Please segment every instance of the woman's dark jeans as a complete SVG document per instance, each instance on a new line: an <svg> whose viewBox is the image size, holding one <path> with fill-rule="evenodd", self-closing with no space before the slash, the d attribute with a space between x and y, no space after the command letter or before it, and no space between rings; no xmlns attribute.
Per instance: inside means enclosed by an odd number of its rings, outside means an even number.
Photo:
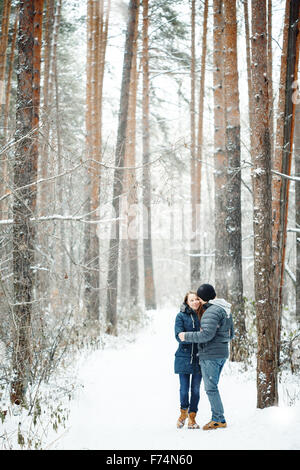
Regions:
<svg viewBox="0 0 300 470"><path fill-rule="evenodd" d="M197 412L200 395L200 385L202 376L200 372L196 374L179 374L180 384L180 399L181 409L189 409L189 412ZM189 398L189 391L190 393L190 401Z"/></svg>

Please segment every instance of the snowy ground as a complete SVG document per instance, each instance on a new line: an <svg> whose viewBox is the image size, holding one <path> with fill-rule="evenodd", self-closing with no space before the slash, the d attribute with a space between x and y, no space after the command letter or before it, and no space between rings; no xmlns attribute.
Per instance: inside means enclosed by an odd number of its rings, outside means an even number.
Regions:
<svg viewBox="0 0 300 470"><path fill-rule="evenodd" d="M241 365L227 362L223 370L219 387L223 401L228 428L210 431L181 429L176 429L176 421L179 415L179 394L178 377L173 372L174 351L178 348L172 331L176 312L172 311L160 310L153 312L153 322L131 343L117 339L117 349L107 347L92 353L81 362L77 378L84 386L77 394L71 403L70 417L65 430L59 430L58 434L48 437L47 449L65 449L146 450L165 449L182 450L187 449L224 450L300 450L300 401L299 378L288 374L282 379L280 386L280 407L273 407L262 410L256 408L256 383L255 370L242 371ZM202 426L210 420L210 407L201 383L201 395L197 421Z"/></svg>

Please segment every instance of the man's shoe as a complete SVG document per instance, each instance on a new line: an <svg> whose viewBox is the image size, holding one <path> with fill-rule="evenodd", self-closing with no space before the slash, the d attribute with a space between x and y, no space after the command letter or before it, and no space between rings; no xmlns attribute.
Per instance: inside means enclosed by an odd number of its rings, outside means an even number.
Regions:
<svg viewBox="0 0 300 470"><path fill-rule="evenodd" d="M203 430L207 430L221 428L225 428L227 427L227 423L225 422L221 422L211 421L204 426L203 425Z"/></svg>

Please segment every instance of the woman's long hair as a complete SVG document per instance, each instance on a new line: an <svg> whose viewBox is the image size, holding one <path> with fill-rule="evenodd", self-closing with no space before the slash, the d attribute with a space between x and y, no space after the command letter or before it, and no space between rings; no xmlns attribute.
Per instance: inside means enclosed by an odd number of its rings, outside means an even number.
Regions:
<svg viewBox="0 0 300 470"><path fill-rule="evenodd" d="M200 304L197 310L196 311L197 316L198 316L200 322L202 316L204 312L203 306L200 302ZM185 296L183 302L187 305L188 296L191 294L196 295L198 298L197 293L198 292L192 291L188 291Z"/></svg>

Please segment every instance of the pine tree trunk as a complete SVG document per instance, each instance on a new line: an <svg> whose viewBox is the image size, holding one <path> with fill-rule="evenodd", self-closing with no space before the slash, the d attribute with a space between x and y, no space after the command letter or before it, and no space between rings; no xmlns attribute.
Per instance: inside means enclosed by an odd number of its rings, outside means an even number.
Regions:
<svg viewBox="0 0 300 470"><path fill-rule="evenodd" d="M196 10L195 6L196 4L195 0L192 0L191 5L191 66L190 75L191 87L190 110L190 128L191 142L190 146L191 152L190 151L191 159L190 169L191 177L191 230L192 234L190 251L191 255L197 254L197 250L194 250L195 240L197 228L200 222L196 220L196 105L195 84L196 80L195 71L196 64L195 43L195 22ZM199 273L197 273L197 262L194 256L190 256L190 265L191 285L195 287L193 282L199 282Z"/></svg>
<svg viewBox="0 0 300 470"><path fill-rule="evenodd" d="M296 232L296 321L299 328L300 326L300 234ZM294 146L295 166L295 175L300 178L300 103L298 103L296 107L295 116L295 142ZM300 230L300 184L296 182L295 189L295 216L296 228Z"/></svg>
<svg viewBox="0 0 300 470"><path fill-rule="evenodd" d="M93 130L92 119L93 80L92 70L94 43L93 37L94 23L93 0L87 0L87 54L86 77L86 112L85 116L86 136L86 156L87 160L92 158L93 139L92 134ZM89 268L91 238L89 231L89 224L85 224L85 234L84 238L85 242L85 269L84 273L85 283L85 299L87 311L88 313L91 309L89 300L92 281L91 280L92 276L90 266ZM91 185L90 169L87 176L86 187L87 202L86 204L85 211L88 215L91 210L91 201L90 197Z"/></svg>
<svg viewBox="0 0 300 470"><path fill-rule="evenodd" d="M202 160L203 138L203 122L204 102L205 80L206 59L207 41L207 29L208 7L208 0L205 0L203 18L202 50L200 83L199 102L197 145L195 168L194 167L195 175L195 182L191 189L196 193L192 198L193 205L192 208L192 220L194 223L193 231L194 239L192 242L192 248L191 252L197 256L191 256L191 284L195 287L201 278L201 269L200 256L198 256L201 250L200 240L201 236L200 221L200 215L201 211L200 207L201 201L202 173Z"/></svg>
<svg viewBox="0 0 300 470"><path fill-rule="evenodd" d="M248 115L249 119L250 137L250 151L251 159L253 159L253 136L252 132L254 119L254 105L252 87L251 61L250 35L249 30L249 19L248 4L248 0L243 1L244 7L245 29L246 52L247 72L248 96L248 102L249 110Z"/></svg>
<svg viewBox="0 0 300 470"><path fill-rule="evenodd" d="M43 39L42 59L43 65L41 99L41 120L42 130L40 138L39 147L38 178L46 179L49 175L50 157L50 142L50 120L51 108L50 89L51 85L50 80L50 73L53 60L53 34L55 13L54 0L47 0L46 7L46 14ZM36 241L37 250L36 251L36 262L43 267L48 264L46 258L43 254L50 245L50 235L53 225L46 223L37 226ZM37 212L39 216L46 216L48 212L51 196L52 185L45 183L37 186ZM47 270L39 270L37 278L37 295L44 299L50 292L50 286Z"/></svg>
<svg viewBox="0 0 300 470"><path fill-rule="evenodd" d="M105 18L104 0L89 1L87 5L87 75L86 98L86 145L87 157L90 161L89 170L86 187L87 201L86 210L92 223L86 225L85 246L85 299L88 319L94 326L94 333L97 335L98 327L100 300L100 261L98 227L96 221L99 217L100 197L100 164L102 157L102 106L103 84L108 26L110 7L110 1L108 1Z"/></svg>
<svg viewBox="0 0 300 470"><path fill-rule="evenodd" d="M34 40L33 63L33 103L32 101L33 109L33 121L32 125L34 130L32 146L32 158L37 162L39 151L38 128L39 124L40 104L40 87L41 65L42 32L43 10L44 4L44 0L34 0Z"/></svg>
<svg viewBox="0 0 300 470"><path fill-rule="evenodd" d="M86 211L89 215L89 219L93 221L99 216L100 192L100 170L101 148L100 109L102 104L99 102L100 96L100 91L99 84L101 39L100 34L102 7L102 0L93 0L88 2L87 7L88 18L87 57L87 108L86 123L87 137L86 141L87 147L87 156L90 161L86 193L87 197ZM96 336L98 332L99 306L100 308L99 289L100 284L99 271L99 240L97 230L97 224L86 224L85 231L85 303L87 311L87 317L93 332Z"/></svg>
<svg viewBox="0 0 300 470"><path fill-rule="evenodd" d="M9 87L5 91L6 65L8 38L9 22L11 6L11 0L5 0L3 8L1 27L0 46L0 146L5 144L7 130L6 129L7 125L6 114L7 108L3 106L7 99L7 93L9 93ZM1 173L2 181L7 182L7 159L3 158L1 165ZM7 215L7 203L5 199L0 205L0 217L3 218ZM4 195L6 191L6 186L2 184L1 187L0 196ZM3 113L3 123L1 122L2 118ZM4 114L2 111L4 108ZM1 132L2 128L4 132Z"/></svg>
<svg viewBox="0 0 300 470"><path fill-rule="evenodd" d="M224 0L214 0L213 6L214 16L214 27L213 32L214 50L214 54L213 58L214 62L213 83L214 95L214 164L215 202L215 287L219 297L228 298L227 274L227 262L228 254L226 224L226 201L225 196L227 177L226 179L227 157L225 149L225 121L224 84L224 64L223 43L224 21L222 5Z"/></svg>
<svg viewBox="0 0 300 470"><path fill-rule="evenodd" d="M276 142L274 154L273 167L274 171L282 172L282 153L284 134L285 110L285 88L287 69L287 52L288 36L290 5L290 0L286 0L286 4L284 21L283 40L281 59L281 65L278 102L276 125ZM273 247L272 255L274 270L273 284L274 308L278 309L279 305L279 290L280 274L281 270L280 265L280 230L281 182L281 177L277 175L273 175L272 182L272 205L273 227L272 231Z"/></svg>
<svg viewBox="0 0 300 470"><path fill-rule="evenodd" d="M44 64L43 75L43 87L42 91L43 97L42 113L43 135L43 141L41 145L39 168L40 177L45 179L48 175L49 157L50 120L50 101L49 97L50 93L50 74L52 50L53 31L55 11L54 4L54 0L47 0L46 20L45 29L45 42L43 50L43 60ZM39 195L39 204L41 213L44 215L48 202L47 195L49 191L41 190Z"/></svg>
<svg viewBox="0 0 300 470"><path fill-rule="evenodd" d="M13 69L15 52L15 48L17 35L19 16L19 10L17 7L15 15L15 19L13 32L11 45L11 49L9 59L9 65L7 78L7 82L5 96L4 116L3 131L3 142L4 146L7 142L8 136L9 115L11 92L11 88ZM2 169L3 189L3 195L9 192L8 185L9 181L8 168L8 161L5 154L4 156ZM0 219L8 219L8 203L6 198L0 203Z"/></svg>
<svg viewBox="0 0 300 470"><path fill-rule="evenodd" d="M1 27L0 46L0 115L1 117L2 105L5 101L4 91L5 93L5 87L4 87L6 71L6 63L8 40L9 22L11 7L11 0L4 0L3 10Z"/></svg>
<svg viewBox="0 0 300 470"><path fill-rule="evenodd" d="M137 190L136 173L134 169L125 170L125 180L126 188L124 188L127 194L127 206L128 210L127 215L127 228L126 226L128 241L127 245L128 253L129 286L130 294L130 305L136 305L138 300L138 289L139 285L138 270L138 240L136 222L137 202ZM135 152L136 142L136 108L138 77L137 65L138 33L138 17L137 19L134 40L131 76L127 133L125 156L125 166L134 168L136 164ZM139 16L139 7L137 14Z"/></svg>
<svg viewBox="0 0 300 470"><path fill-rule="evenodd" d="M36 202L36 186L31 187L18 192L13 201L13 277L14 319L13 323L14 331L13 363L14 375L11 386L11 401L19 404L24 401L25 392L30 373L31 353L31 321L34 296L33 290L34 286L34 277L32 269L34 258L34 249L35 229L30 219L34 213ZM17 92L16 131L15 135L16 145L14 168L14 187L18 188L37 180L37 154L33 151L32 140L33 122L37 124L36 117L33 121L33 83L34 55L40 53L34 47L34 18L35 0L20 2L20 16L18 38L18 79Z"/></svg>
<svg viewBox="0 0 300 470"><path fill-rule="evenodd" d="M245 335L246 331L244 313L243 290L242 263L241 228L241 177L240 144L240 122L239 99L238 77L237 58L237 31L236 8L236 0L229 0L224 3L224 73L225 95L225 123L226 127L225 136L227 160L228 164L227 175L226 193L227 215L225 223L227 233L228 247L228 299L232 305L232 309L235 325L235 339L231 344L231 359L238 361L242 360L245 354Z"/></svg>
<svg viewBox="0 0 300 470"><path fill-rule="evenodd" d="M271 155L269 117L269 108L267 72L267 42L266 19L266 1L252 0L252 89L255 100L254 104L256 119L252 130L253 136L253 202L254 206L253 215L254 237L254 278L258 341L257 352L257 408L262 408L275 405L278 401L277 386L277 322L273 304L270 283L272 271L271 195Z"/></svg>
<svg viewBox="0 0 300 470"><path fill-rule="evenodd" d="M274 120L273 97L273 63L272 40L273 42L272 33L272 0L268 0L268 31L267 42L268 52L267 56L268 60L267 64L268 84L269 108L270 116L270 136L271 150L271 154L273 157L274 139Z"/></svg>
<svg viewBox="0 0 300 470"><path fill-rule="evenodd" d="M10 55L9 58L9 66L7 79L6 94L5 98L4 121L4 143L6 143L8 134L8 129L9 111L10 107L11 87L13 70L15 51L16 42L18 26L19 16L19 10L17 7L15 14L15 19L12 38Z"/></svg>
<svg viewBox="0 0 300 470"><path fill-rule="evenodd" d="M291 1L287 0L284 41L282 54L280 91L279 102L279 111L277 124L275 157L274 166L276 170L290 176L291 170L292 150L293 144L295 109L295 103L292 97L294 90L293 85L298 76L299 48L300 35L299 34L299 28L300 0ZM274 251L273 258L274 272L273 285L275 302L274 306L277 313L278 323L278 356L279 358L281 327L282 293L284 274L287 222L289 198L289 186L290 180L286 178L278 178L275 174L275 179L273 201L273 214L275 219L273 227L273 243Z"/></svg>
<svg viewBox="0 0 300 470"><path fill-rule="evenodd" d="M149 162L150 160L150 133L149 110L149 95L150 91L149 82L149 39L148 35L149 15L148 0L143 0L143 53L142 57L143 69L143 104L142 108L143 116L143 199L143 227L146 228L143 238L144 272L144 287L145 303L146 309L156 309L156 301L153 269L152 248L151 208L151 178Z"/></svg>
<svg viewBox="0 0 300 470"><path fill-rule="evenodd" d="M120 238L120 224L119 220L120 212L120 199L123 189L123 183L125 147L128 114L129 98L130 82L133 52L135 27L137 20L138 4L138 0L130 0L128 11L128 20L124 56L120 103L119 118L115 159L115 167L113 187L113 204L115 223L112 229L109 251L107 287L107 306L106 311L107 333L117 335L117 303L118 281L119 252Z"/></svg>

